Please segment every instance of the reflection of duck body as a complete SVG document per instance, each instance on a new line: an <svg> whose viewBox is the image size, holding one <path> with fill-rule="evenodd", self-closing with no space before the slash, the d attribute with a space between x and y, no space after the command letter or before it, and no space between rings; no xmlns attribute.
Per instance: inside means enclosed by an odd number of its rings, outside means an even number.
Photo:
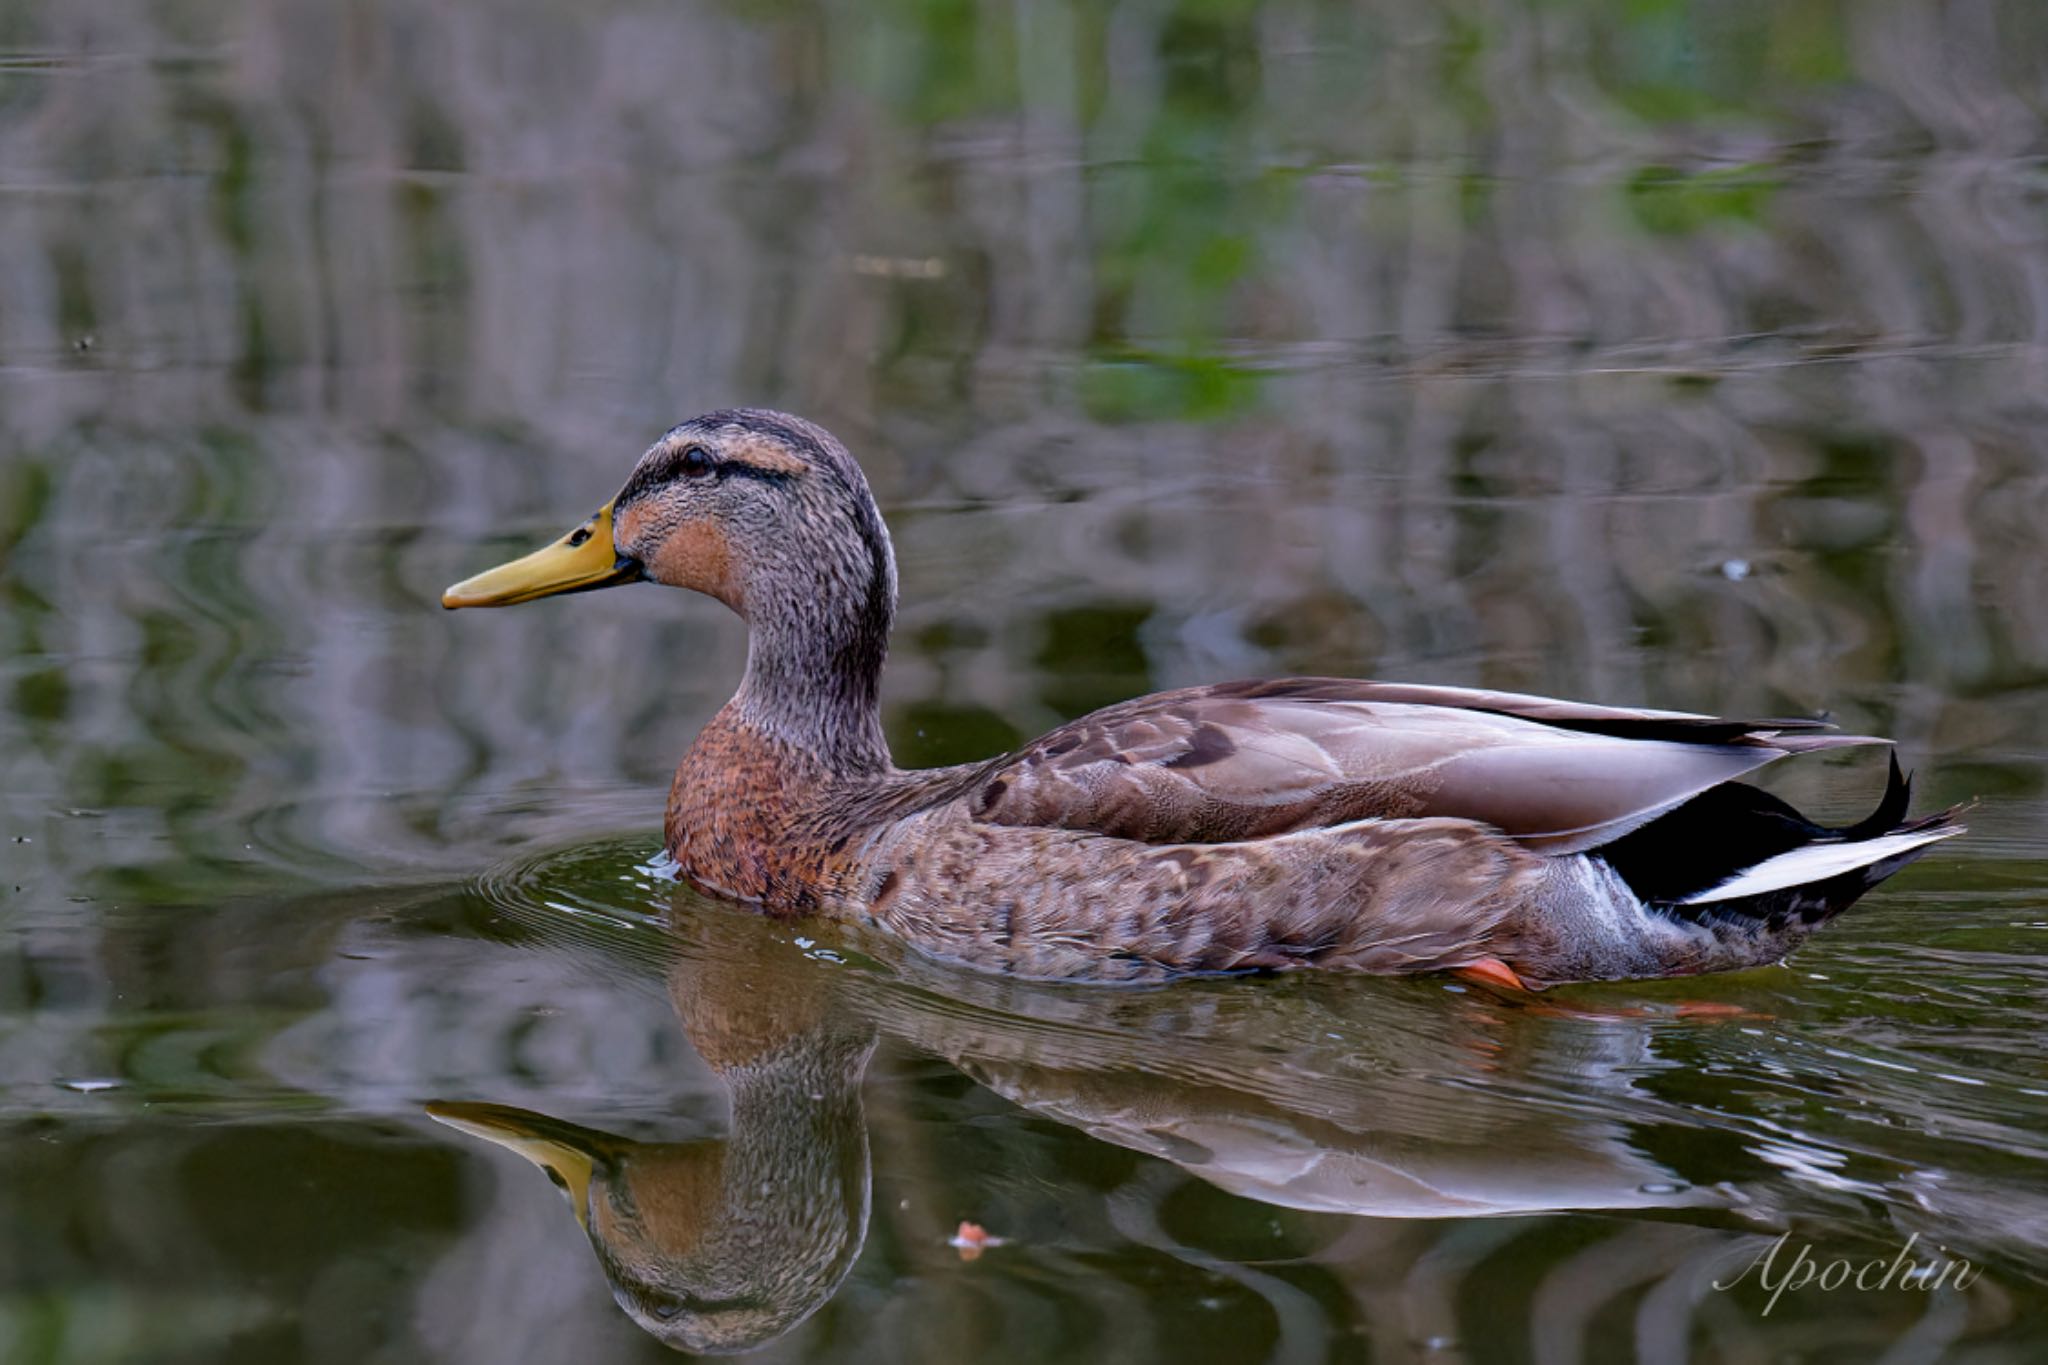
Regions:
<svg viewBox="0 0 2048 1365"><path fill-rule="evenodd" d="M880 727L876 689L894 609L895 573L888 536L858 465L826 431L785 414L735 409L680 424L646 453L615 500L558 544L448 590L446 606L498 605L647 578L708 593L746 617L752 634L745 680L682 761L669 802L666 846L692 883L776 911L870 920L937 954L1026 976L1131 981L1179 974L1314 966L1383 972L1465 969L1511 984L1679 975L1773 962L1878 881L1957 829L1945 815L1907 823L1907 790L1896 774L1877 813L1852 829L1825 829L1737 778L1791 752L1880 741L1825 733L1814 721L1739 722L1462 689L1307 678L1195 688L1144 697L1071 722L1018 752L986 763L915 773L895 769Z"/></svg>
<svg viewBox="0 0 2048 1365"><path fill-rule="evenodd" d="M1012 1103L1114 1145L1161 1158L1229 1193L1286 1208L1387 1218L1435 1219L1575 1210L1664 1209L1727 1203L1727 1191L1691 1184L1638 1149L1622 1116L1639 1122L1650 1107L1638 1083L1668 1066L1650 1051L1651 1026L1628 1017L1543 1017L1486 996L1412 991L1248 991L1222 982L1193 992L1081 995L1026 983L934 982L914 972L910 986L858 982L850 1003L887 1033L944 1060ZM1566 1104L1541 1091L1567 1087L1582 1097Z"/></svg>
<svg viewBox="0 0 2048 1365"><path fill-rule="evenodd" d="M967 1060L958 1064L977 1081L1021 1106L1115 1145L1162 1158L1226 1192L1271 1205L1314 1212L1420 1219L1493 1216L1574 1210L1653 1209L1726 1202L1720 1192L1686 1185L1628 1146L1619 1128L1578 1119L1535 1125L1500 1101L1485 1103L1489 1120L1449 1125L1453 1130L1429 1135L1397 1122L1380 1129L1353 1127L1220 1085L1210 1090L1116 1071L1060 1071Z"/></svg>

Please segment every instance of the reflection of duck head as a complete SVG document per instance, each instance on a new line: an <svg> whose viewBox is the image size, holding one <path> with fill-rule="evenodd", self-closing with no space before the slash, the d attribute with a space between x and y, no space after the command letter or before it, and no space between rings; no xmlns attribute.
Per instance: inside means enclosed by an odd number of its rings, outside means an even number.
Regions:
<svg viewBox="0 0 2048 1365"><path fill-rule="evenodd" d="M791 1029L802 1021L749 1005L721 1013L695 997L679 1001L701 1055L724 1078L731 1097L731 1126L726 1138L674 1143L639 1142L501 1105L444 1102L428 1106L436 1120L526 1156L563 1191L583 1224L619 1304L641 1327L670 1346L701 1353L748 1349L791 1329L827 1300L853 1264L865 1239L869 1205L869 1153L859 1087L872 1047L871 1036L823 1027Z"/></svg>

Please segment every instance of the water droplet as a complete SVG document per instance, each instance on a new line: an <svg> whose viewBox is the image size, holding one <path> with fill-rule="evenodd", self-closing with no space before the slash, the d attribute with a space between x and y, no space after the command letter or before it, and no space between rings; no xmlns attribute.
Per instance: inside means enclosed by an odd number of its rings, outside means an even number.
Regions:
<svg viewBox="0 0 2048 1365"><path fill-rule="evenodd" d="M1724 578L1732 582L1743 581L1752 574L1752 565L1747 559L1733 558L1723 562L1720 566L1720 572Z"/></svg>

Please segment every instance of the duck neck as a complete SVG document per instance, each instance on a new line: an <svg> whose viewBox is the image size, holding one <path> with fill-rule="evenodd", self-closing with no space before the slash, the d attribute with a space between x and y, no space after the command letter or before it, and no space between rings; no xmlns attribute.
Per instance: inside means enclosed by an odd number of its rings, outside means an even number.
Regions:
<svg viewBox="0 0 2048 1365"><path fill-rule="evenodd" d="M765 738L800 751L834 776L865 776L888 771L893 765L879 715L879 684L894 607L894 575L880 558L856 600L833 591L830 581L817 583L813 592L778 595L771 603L749 604L750 639L746 672L729 709L737 720Z"/></svg>
<svg viewBox="0 0 2048 1365"><path fill-rule="evenodd" d="M867 1144L859 1088L875 1043L871 1034L834 1027L794 1039L792 1046L721 1073L730 1097L731 1119L728 1159L743 1177L737 1186L753 1201L769 1183L787 1184L793 1169L809 1162L835 1168L856 1152L864 1182ZM813 1207L830 1207L830 1201L820 1201ZM813 1188L830 1184L819 1179Z"/></svg>

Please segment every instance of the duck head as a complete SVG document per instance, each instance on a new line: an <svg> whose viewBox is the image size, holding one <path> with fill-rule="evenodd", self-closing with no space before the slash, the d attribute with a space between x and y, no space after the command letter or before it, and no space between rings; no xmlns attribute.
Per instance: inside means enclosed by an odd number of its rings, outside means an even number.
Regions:
<svg viewBox="0 0 2048 1365"><path fill-rule="evenodd" d="M722 601L750 624L748 675L734 703L756 727L809 748L830 745L836 766L887 764L874 699L896 601L896 572L889 537L860 466L832 434L800 417L761 409L726 409L705 414L671 428L644 453L616 497L558 541L538 551L456 584L442 594L444 608L495 607L645 580L690 589Z"/></svg>

